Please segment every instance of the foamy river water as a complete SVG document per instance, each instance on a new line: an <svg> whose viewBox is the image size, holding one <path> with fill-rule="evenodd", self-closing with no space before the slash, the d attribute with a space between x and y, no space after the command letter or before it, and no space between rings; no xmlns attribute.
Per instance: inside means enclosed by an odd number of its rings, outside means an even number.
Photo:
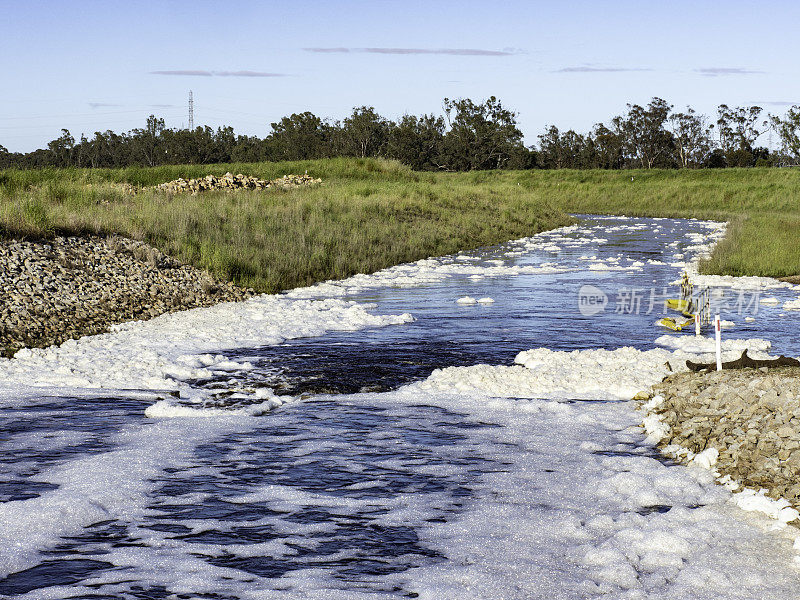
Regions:
<svg viewBox="0 0 800 600"><path fill-rule="evenodd" d="M646 440L632 396L711 347L711 340L655 328L665 296L674 297L680 275L724 233L720 224L697 221L583 217L578 225L495 246L243 303L167 316L51 350L26 352L0 365L0 598L195 598L212 599L299 598L560 599L577 598L799 598L800 582L794 529L759 512L742 510L729 490L715 483L713 471L670 463ZM800 295L797 288L770 280L697 279L720 286L712 297L729 326L723 333L728 355L750 351L799 356L798 313L784 307ZM580 309L581 287L606 300Z"/></svg>

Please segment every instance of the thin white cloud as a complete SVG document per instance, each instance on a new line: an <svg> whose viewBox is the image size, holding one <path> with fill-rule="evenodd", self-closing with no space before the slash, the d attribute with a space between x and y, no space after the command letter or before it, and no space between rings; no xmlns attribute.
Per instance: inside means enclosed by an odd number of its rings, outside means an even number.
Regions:
<svg viewBox="0 0 800 600"><path fill-rule="evenodd" d="M89 107L93 109L108 107L116 107L123 106L120 104L110 103L94 102L88 102Z"/></svg>
<svg viewBox="0 0 800 600"><path fill-rule="evenodd" d="M327 48L317 47L315 48L304 48L304 50L308 52L319 53L348 53L352 51L355 52L359 49L354 49L343 47L329 47Z"/></svg>
<svg viewBox="0 0 800 600"><path fill-rule="evenodd" d="M491 50L468 48L443 48L435 49L413 48L381 48L377 47L359 48L337 47L312 47L302 49L308 52L328 54L329 53L363 53L389 55L439 55L462 56L509 56L521 53L515 49Z"/></svg>
<svg viewBox="0 0 800 600"><path fill-rule="evenodd" d="M709 67L705 68L694 69L696 72L704 76L711 77L737 75L741 75L762 74L766 71L758 70L754 70L738 67Z"/></svg>
<svg viewBox="0 0 800 600"><path fill-rule="evenodd" d="M287 76L286 74L278 73L243 70L238 71L212 71L212 75L223 77L251 77L255 78L266 77L283 77Z"/></svg>
<svg viewBox="0 0 800 600"><path fill-rule="evenodd" d="M286 75L281 73L277 73L245 70L235 71L220 71L198 70L161 70L157 71L151 71L150 74L169 76L217 77L244 77L255 78L264 77L268 78L273 77L285 77Z"/></svg>
<svg viewBox="0 0 800 600"><path fill-rule="evenodd" d="M212 77L212 71L194 70L165 70L163 71L151 71L150 74L172 76L195 76Z"/></svg>
<svg viewBox="0 0 800 600"><path fill-rule="evenodd" d="M759 101L757 102L753 102L750 104L759 106L763 105L774 106L781 106L788 107L793 106L800 105L800 101L793 102L789 101Z"/></svg>
<svg viewBox="0 0 800 600"><path fill-rule="evenodd" d="M602 67L585 65L583 66L565 67L554 71L557 73L606 73L629 72L649 72L654 70L651 68L623 67Z"/></svg>

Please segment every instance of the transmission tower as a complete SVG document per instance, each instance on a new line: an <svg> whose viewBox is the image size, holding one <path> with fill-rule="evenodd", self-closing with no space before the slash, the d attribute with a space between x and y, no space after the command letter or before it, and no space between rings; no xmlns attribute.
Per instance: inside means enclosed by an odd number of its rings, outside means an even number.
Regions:
<svg viewBox="0 0 800 600"><path fill-rule="evenodd" d="M192 131L194 130L193 107L193 95L191 89L189 92L189 99L188 103L189 113L189 117L188 121L189 125L189 130Z"/></svg>

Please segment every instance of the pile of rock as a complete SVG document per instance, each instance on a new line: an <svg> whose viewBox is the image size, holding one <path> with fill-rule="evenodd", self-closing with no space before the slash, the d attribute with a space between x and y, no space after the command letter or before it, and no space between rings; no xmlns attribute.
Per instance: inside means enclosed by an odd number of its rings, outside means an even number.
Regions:
<svg viewBox="0 0 800 600"><path fill-rule="evenodd" d="M664 400L652 409L671 430L659 445L674 453L676 446L698 453L714 447L719 453L715 469L749 488L766 488L773 498L783 497L796 507L800 507L800 367L725 370L706 373L680 373L671 376L652 389L652 394L663 396Z"/></svg>
<svg viewBox="0 0 800 600"><path fill-rule="evenodd" d="M231 191L247 189L252 190L260 190L270 188L293 188L312 185L321 183L321 179L312 177L308 175L286 175L280 178L269 181L241 174L234 175L228 172L220 178L210 175L200 178L186 180L181 178L155 186L154 189L171 193L179 193L190 192L194 194L199 192L216 190Z"/></svg>
<svg viewBox="0 0 800 600"><path fill-rule="evenodd" d="M164 313L210 305L224 301L243 300L254 293L214 278L206 272L180 263L145 243L119 237L101 238L57 237L46 241L3 240L0 244L0 292L4 301L0 304L0 351L8 357L21 347L42 347L85 335L104 332L111 324L134 320L148 319Z"/></svg>
<svg viewBox="0 0 800 600"><path fill-rule="evenodd" d="M293 188L319 184L322 182L322 178L314 178L307 174L301 175L297 175L289 174L273 180L269 182L270 187L285 188Z"/></svg>

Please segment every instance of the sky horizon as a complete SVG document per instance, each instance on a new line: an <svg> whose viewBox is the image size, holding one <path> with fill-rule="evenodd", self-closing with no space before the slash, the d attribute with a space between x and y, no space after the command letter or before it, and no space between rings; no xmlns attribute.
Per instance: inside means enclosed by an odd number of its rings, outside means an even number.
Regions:
<svg viewBox="0 0 800 600"><path fill-rule="evenodd" d="M663 8L636 2L601 3L581 1L559 3L510 1L493 5L468 0L431 2L381 0L329 2L235 2L227 3L168 1L156 6L141 1L64 3L34 0L7 6L0 28L0 46L6 82L0 95L0 144L15 153L42 148L66 127L76 139L109 129L120 132L143 126L150 113L164 118L168 127L185 127L188 121L188 93L194 91L194 125L232 126L237 133L263 137L280 117L305 110L332 120L345 118L355 106L373 106L383 116L395 120L404 114L441 113L443 97L482 100L492 95L516 113L527 146L550 124L582 132L625 111L627 103L645 104L657 95L681 110L688 106L713 118L720 103L736 106L759 104L768 113L783 115L790 105L800 105L800 68L794 61L800 47L795 24L800 21L800 5L781 0L756 5L737 0L725 3L676 1Z"/></svg>

